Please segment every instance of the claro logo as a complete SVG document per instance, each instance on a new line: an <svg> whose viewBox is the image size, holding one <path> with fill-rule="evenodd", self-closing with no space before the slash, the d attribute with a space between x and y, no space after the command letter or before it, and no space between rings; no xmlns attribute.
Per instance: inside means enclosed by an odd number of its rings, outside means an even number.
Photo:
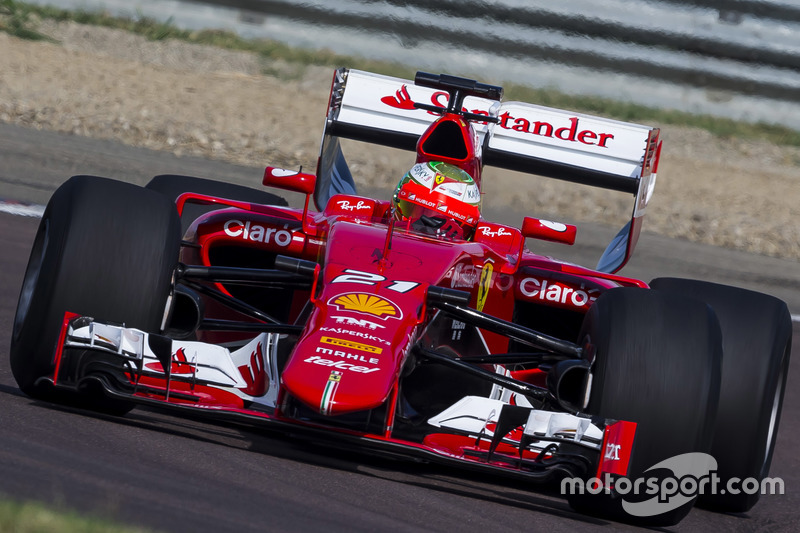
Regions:
<svg viewBox="0 0 800 533"><path fill-rule="evenodd" d="M224 231L228 236L254 242L259 242L267 244L273 242L279 246L284 247L288 246L292 241L292 232L288 231L286 226L282 229L251 224L251 221L242 221L233 219L225 222L223 227Z"/></svg>
<svg viewBox="0 0 800 533"><path fill-rule="evenodd" d="M522 280L519 285L520 292L525 296L531 299L544 301L548 301L578 307L584 307L594 302L599 295L600 290L595 288L587 290L583 285L579 288L572 287L565 285L547 279L541 280L533 277L529 277Z"/></svg>

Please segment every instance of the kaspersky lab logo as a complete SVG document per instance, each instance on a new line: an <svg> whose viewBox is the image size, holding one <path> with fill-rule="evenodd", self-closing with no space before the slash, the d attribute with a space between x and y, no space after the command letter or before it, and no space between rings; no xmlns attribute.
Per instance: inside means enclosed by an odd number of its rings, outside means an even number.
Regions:
<svg viewBox="0 0 800 533"><path fill-rule="evenodd" d="M638 478L631 480L625 477L613 477L607 473L602 480L596 477L584 481L578 478L566 478L561 481L561 495L612 493L617 493L621 497L623 510L634 517L645 517L656 516L677 509L698 496L712 494L784 494L784 481L780 478L765 478L759 482L755 477L742 479L734 477L724 481L717 475L717 461L709 454L693 452L675 456L660 462L650 467ZM672 475L663 475L668 470Z"/></svg>

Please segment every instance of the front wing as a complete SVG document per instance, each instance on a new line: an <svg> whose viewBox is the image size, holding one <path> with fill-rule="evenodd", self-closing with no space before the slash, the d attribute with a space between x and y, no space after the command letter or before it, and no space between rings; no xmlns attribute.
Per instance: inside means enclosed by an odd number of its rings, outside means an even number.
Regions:
<svg viewBox="0 0 800 533"><path fill-rule="evenodd" d="M490 397L467 396L428 420L425 435L413 439L395 434L395 421L388 416L381 432L358 431L314 420L290 416L283 410L287 400L280 386L278 355L283 334L263 333L236 350L202 342L177 340L131 328L100 323L91 318L67 313L64 319L58 348L55 355L56 369L50 383L57 388L79 391L90 384L100 384L105 394L116 399L224 420L238 421L297 435L311 434L369 449L378 454L401 455L548 483L567 476L584 477L626 476L633 447L636 424L631 422L599 420L576 415L533 408L525 400L505 391Z"/></svg>

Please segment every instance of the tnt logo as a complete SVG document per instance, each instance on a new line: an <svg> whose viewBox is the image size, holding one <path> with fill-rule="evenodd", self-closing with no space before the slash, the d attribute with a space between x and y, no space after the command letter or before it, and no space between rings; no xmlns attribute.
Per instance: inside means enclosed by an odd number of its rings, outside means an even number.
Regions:
<svg viewBox="0 0 800 533"><path fill-rule="evenodd" d="M337 324L342 324L350 326L354 326L364 328L370 330L375 330L380 328L384 328L385 326L378 324L365 319L358 319L350 317L342 316L333 317L336 321Z"/></svg>

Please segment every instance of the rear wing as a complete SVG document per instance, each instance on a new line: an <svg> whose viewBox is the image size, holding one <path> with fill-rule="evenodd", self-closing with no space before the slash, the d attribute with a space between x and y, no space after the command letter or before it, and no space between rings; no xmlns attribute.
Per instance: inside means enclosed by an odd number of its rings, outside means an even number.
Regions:
<svg viewBox="0 0 800 533"><path fill-rule="evenodd" d="M463 105L471 113L498 117L499 123L473 123L481 145L483 164L633 194L635 199L631 220L611 243L598 264L598 270L610 272L619 270L627 261L638 238L642 217L653 190L660 151L659 129L521 102L500 102L468 95ZM355 185L344 160L338 139L345 138L414 151L419 138L436 118L435 114L414 107L414 102L446 107L449 96L446 91L416 85L411 81L348 69L338 69L334 75L317 172L317 185L314 196L317 207L322 210L330 197L337 193L356 194Z"/></svg>

